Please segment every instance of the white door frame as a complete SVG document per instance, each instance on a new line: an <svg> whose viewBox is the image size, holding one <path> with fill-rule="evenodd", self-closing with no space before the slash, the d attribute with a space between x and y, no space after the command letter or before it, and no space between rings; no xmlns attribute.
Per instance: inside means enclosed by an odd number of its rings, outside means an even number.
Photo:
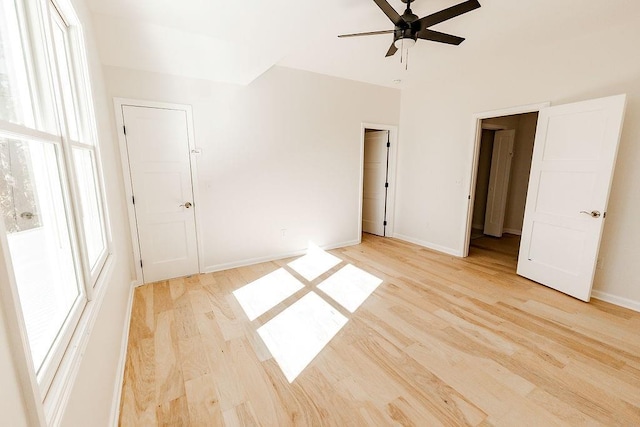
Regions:
<svg viewBox="0 0 640 427"><path fill-rule="evenodd" d="M465 230L458 252L463 257L469 256L469 247L472 228L473 211L475 199L475 189L476 185L482 133L482 120L497 117L538 112L542 109L550 106L551 102L543 102L536 104L532 104L476 113L472 115L472 148L469 155L472 160L471 164L471 168L467 177L467 182L469 183L467 195L467 214L461 227Z"/></svg>
<svg viewBox="0 0 640 427"><path fill-rule="evenodd" d="M396 178L397 147L398 141L398 127L394 125L379 124L362 122L360 132L360 159L359 202L359 208L358 223L357 228L358 232L357 239L360 244L362 240L362 225L363 203L364 165L364 155L365 129L381 130L390 132L389 137L390 144L389 153L388 176L389 188L388 186L386 205L386 218L387 224L385 234L388 238L394 235L395 198Z"/></svg>
<svg viewBox="0 0 640 427"><path fill-rule="evenodd" d="M127 200L127 206L134 259L134 265L136 274L135 281L136 285L141 285L144 281L142 268L140 264L141 256L135 209L133 202L133 191L129 159L124 128L123 106L130 106L184 111L187 117L188 141L190 153L191 179L192 185L198 259L198 270L201 274L203 270L203 242L202 237L199 204L200 199L199 195L196 157L199 153L195 145L192 107L187 105L121 98L114 98L115 116L121 159L123 178Z"/></svg>

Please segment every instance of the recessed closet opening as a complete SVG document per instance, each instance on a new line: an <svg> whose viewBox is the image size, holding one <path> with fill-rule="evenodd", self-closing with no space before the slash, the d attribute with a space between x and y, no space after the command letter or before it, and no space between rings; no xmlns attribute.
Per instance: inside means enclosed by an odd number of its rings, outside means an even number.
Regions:
<svg viewBox="0 0 640 427"><path fill-rule="evenodd" d="M481 253L485 256L503 257L514 261L514 267L517 259L524 216L527 192L538 116L538 111L530 113L496 117L481 120L481 132L473 206L469 247L469 255Z"/></svg>

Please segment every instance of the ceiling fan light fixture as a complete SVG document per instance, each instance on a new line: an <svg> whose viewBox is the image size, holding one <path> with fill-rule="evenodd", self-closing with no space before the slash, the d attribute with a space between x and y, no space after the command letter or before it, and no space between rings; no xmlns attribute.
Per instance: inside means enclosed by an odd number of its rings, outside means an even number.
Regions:
<svg viewBox="0 0 640 427"><path fill-rule="evenodd" d="M386 57L394 56L399 49L407 57L408 51L418 39L458 46L463 42L464 38L432 30L430 28L436 25L481 7L479 0L466 0L458 4L420 18L411 11L411 3L415 0L402 0L407 6L402 16L389 4L388 0L372 0L391 21L394 25L394 29L390 30L375 31L360 33L339 35L338 37L347 37L366 36L393 33L394 39L385 56Z"/></svg>
<svg viewBox="0 0 640 427"><path fill-rule="evenodd" d="M400 38L394 41L394 44L397 49L409 49L415 45L417 40L413 40L415 39L408 37L404 37L406 38Z"/></svg>

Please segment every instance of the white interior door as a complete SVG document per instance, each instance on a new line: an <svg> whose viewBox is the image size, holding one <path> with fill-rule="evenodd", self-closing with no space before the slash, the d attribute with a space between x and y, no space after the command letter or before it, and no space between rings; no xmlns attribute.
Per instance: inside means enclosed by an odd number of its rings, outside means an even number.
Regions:
<svg viewBox="0 0 640 427"><path fill-rule="evenodd" d="M145 283L193 274L199 271L190 159L189 130L186 111L125 105L122 107L134 200L135 212L144 279Z"/></svg>
<svg viewBox="0 0 640 427"><path fill-rule="evenodd" d="M485 217L484 234L498 237L502 237L509 182L513 155L513 151L515 136L515 130L505 130L495 132L491 164L489 184Z"/></svg>
<svg viewBox="0 0 640 427"><path fill-rule="evenodd" d="M365 133L364 144L364 166L363 189L363 203L362 226L364 232L381 236L385 236L385 210L387 189L385 185L387 178L387 153L388 131L371 131Z"/></svg>
<svg viewBox="0 0 640 427"><path fill-rule="evenodd" d="M518 274L585 301L589 301L617 151L625 108L626 95L612 97L547 108L540 111L535 141L518 264Z"/></svg>

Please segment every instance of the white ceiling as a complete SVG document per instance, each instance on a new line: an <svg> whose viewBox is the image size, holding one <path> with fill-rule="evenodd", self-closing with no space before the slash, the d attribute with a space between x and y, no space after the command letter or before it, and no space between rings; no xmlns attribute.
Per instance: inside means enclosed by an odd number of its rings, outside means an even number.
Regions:
<svg viewBox="0 0 640 427"><path fill-rule="evenodd" d="M430 70L438 68L468 66L470 60L485 60L517 50L547 47L553 50L553 43L574 39L579 40L585 33L636 20L640 13L640 2L636 0L481 0L482 8L433 27L438 30L468 38L459 47L421 41L409 52L408 71L400 61L399 52L392 58L383 57L393 39L391 34L344 39L337 39L338 34L389 29L394 27L372 0L320 0L316 1L252 0L235 1L203 0L87 0L92 11L101 58L105 64L225 82L248 84L275 64L386 86L394 86L394 80L400 79L404 88L429 77ZM411 8L420 17L458 3L463 0L416 0ZM399 0L388 0L401 13L406 5Z"/></svg>

